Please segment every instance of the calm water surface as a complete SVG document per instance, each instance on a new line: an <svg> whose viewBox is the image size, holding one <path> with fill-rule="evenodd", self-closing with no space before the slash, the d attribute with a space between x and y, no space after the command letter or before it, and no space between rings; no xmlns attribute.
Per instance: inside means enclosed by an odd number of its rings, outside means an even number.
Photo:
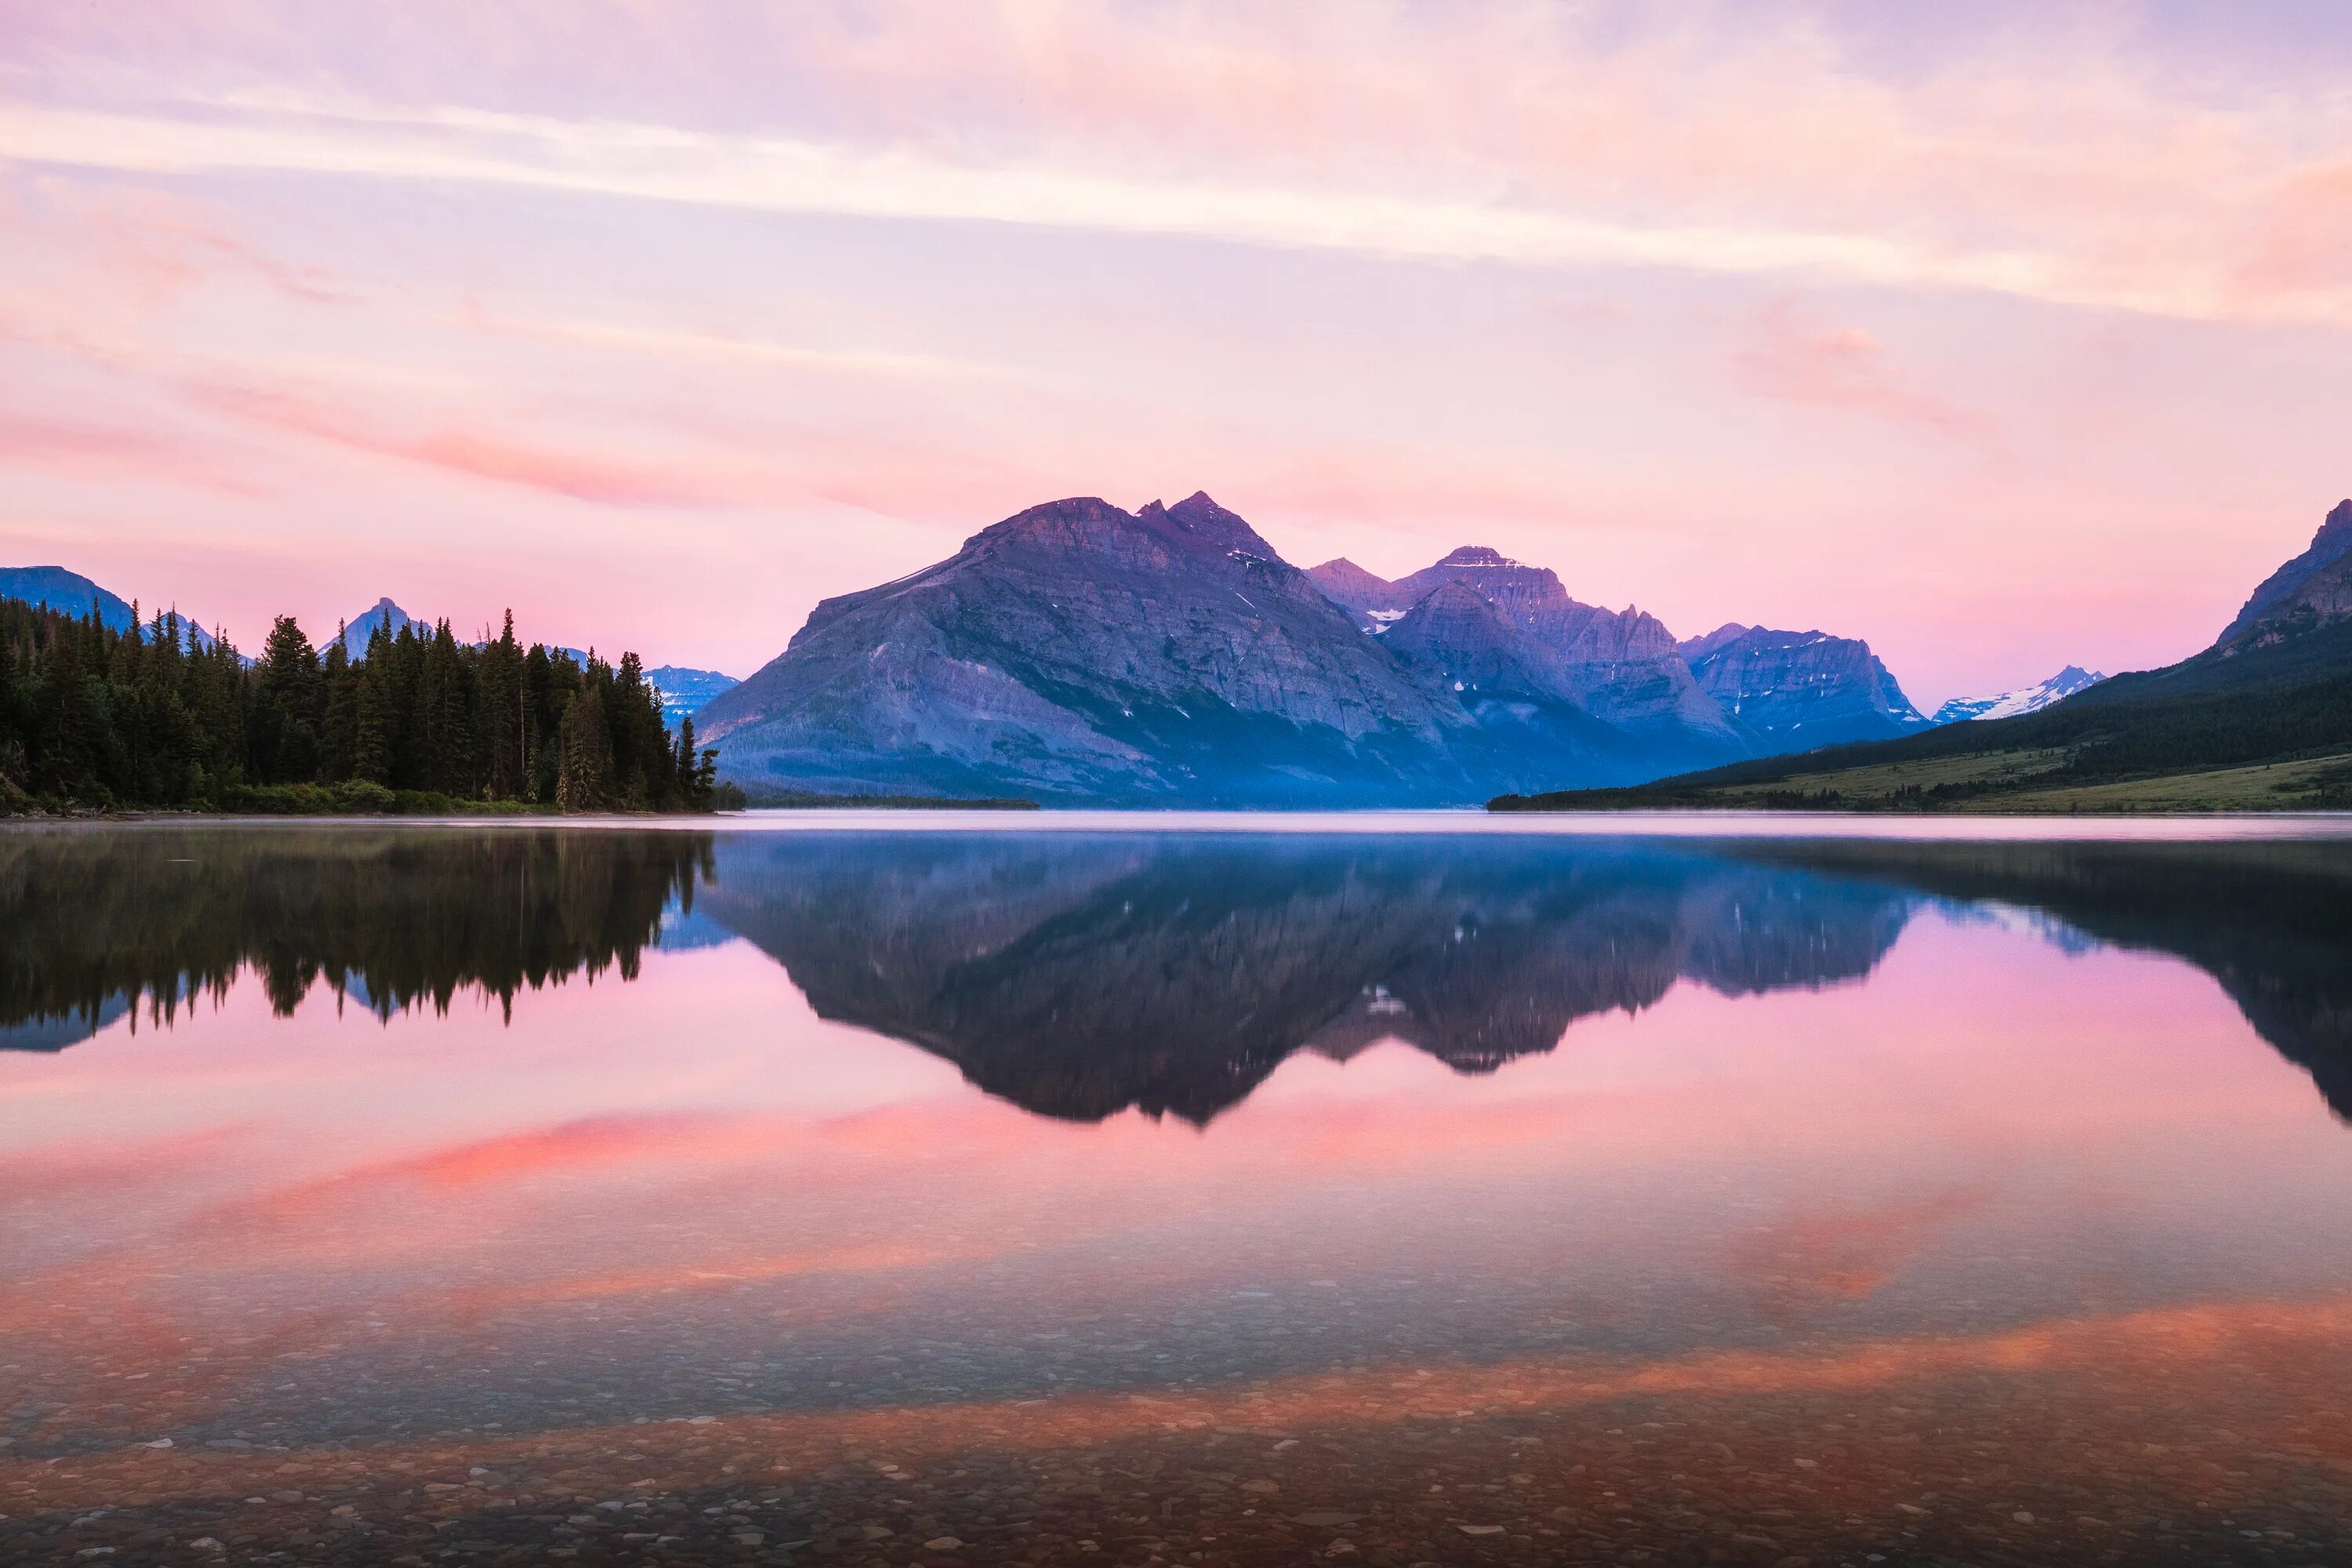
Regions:
<svg viewBox="0 0 2352 1568"><path fill-rule="evenodd" d="M2347 1563L2352 1544L2352 844L2336 824L1970 827L1964 840L1812 826L1732 838L1684 823L1479 832L1477 818L1345 825L848 819L698 829L143 826L0 835L0 1562L1618 1563Z"/></svg>

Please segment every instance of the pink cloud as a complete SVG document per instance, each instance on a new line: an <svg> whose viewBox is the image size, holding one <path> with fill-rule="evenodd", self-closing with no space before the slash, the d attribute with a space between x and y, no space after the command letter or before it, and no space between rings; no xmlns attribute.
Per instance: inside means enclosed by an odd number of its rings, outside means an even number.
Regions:
<svg viewBox="0 0 2352 1568"><path fill-rule="evenodd" d="M1758 395L1797 405L1855 410L1979 447L1994 442L1997 430L1989 418L1955 402L1917 387L1893 362L1883 342L1862 328L1816 329L1801 321L1793 306L1783 300L1761 311L1753 338L1734 358L1742 385Z"/></svg>
<svg viewBox="0 0 2352 1568"><path fill-rule="evenodd" d="M0 462L23 472L59 469L135 482L187 485L238 497L256 498L268 494L267 489L240 475L230 474L176 438L152 431L57 419L0 408Z"/></svg>
<svg viewBox="0 0 2352 1568"><path fill-rule="evenodd" d="M455 474L534 489L601 505L698 507L718 504L720 498L706 484L669 468L527 444L504 437L446 428L415 434L394 433L358 411L310 396L221 383L194 383L184 389L191 403L247 424L291 432L364 453L412 462Z"/></svg>

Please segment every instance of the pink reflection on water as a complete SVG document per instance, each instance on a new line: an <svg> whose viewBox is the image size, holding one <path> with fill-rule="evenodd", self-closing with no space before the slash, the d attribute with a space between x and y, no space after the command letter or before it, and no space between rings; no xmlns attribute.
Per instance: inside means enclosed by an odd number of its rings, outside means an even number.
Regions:
<svg viewBox="0 0 2352 1568"><path fill-rule="evenodd" d="M2352 1260L2328 1220L2352 1194L2352 1152L2300 1071L2263 1046L2209 977L2182 963L2105 950L2071 956L2018 931L1922 918L1866 983L1734 999L1685 984L1646 1011L1584 1020L1552 1052L1469 1077L1393 1041L1338 1062L1303 1052L1207 1130L1128 1111L1093 1126L1043 1120L971 1090L924 1051L815 1018L777 967L747 944L648 958L639 981L526 994L509 1026L488 1006L378 1021L320 994L281 1021L249 983L168 1031L117 1026L57 1057L0 1060L0 1185L18 1197L0 1216L0 1327L91 1377L140 1362L179 1367L192 1341L234 1331L243 1350L185 1379L184 1421L264 1375L260 1359L335 1354L368 1322L390 1322L422 1343L567 1325L595 1337L596 1304L627 1300L656 1323L702 1310L888 1339L979 1304L1048 1324L1066 1312L1223 1310L1244 1294L1456 1280L1504 1335L1545 1314L1595 1329L1668 1314L1695 1351L1764 1330L1873 1335L2352 1286Z"/></svg>

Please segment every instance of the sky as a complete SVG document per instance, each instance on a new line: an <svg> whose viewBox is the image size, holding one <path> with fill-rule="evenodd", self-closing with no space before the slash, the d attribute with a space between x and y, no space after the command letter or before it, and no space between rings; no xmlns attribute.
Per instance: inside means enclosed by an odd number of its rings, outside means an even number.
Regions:
<svg viewBox="0 0 2352 1568"><path fill-rule="evenodd" d="M2352 489L2352 12L2328 0L2067 5L1201 3L1016 0L738 5L580 0L0 4L0 564L64 564L149 607L172 603L255 648L278 613L323 637L382 596L471 630L514 608L522 635L746 675L780 651L816 602L941 560L979 528L1041 500L1095 494L1129 507L1206 489L1302 566L1339 554L1395 576L1471 542L1554 568L1579 599L1653 612L1683 637L1733 620L1866 637L1920 704L2032 683L2064 664L2144 668L2196 652Z"/></svg>

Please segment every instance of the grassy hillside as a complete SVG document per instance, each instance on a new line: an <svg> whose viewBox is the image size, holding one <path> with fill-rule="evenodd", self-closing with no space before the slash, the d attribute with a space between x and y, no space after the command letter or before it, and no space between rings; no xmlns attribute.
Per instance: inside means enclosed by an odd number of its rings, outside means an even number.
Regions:
<svg viewBox="0 0 2352 1568"><path fill-rule="evenodd" d="M2273 810L2352 807L2352 625L2342 625L2273 647L2225 657L2209 653L2162 670L2124 676L2042 712L2010 720L1958 723L1903 739L1744 763L1630 788L1499 797L1489 805L1496 810L1579 810L1678 807L2042 811Z"/></svg>

